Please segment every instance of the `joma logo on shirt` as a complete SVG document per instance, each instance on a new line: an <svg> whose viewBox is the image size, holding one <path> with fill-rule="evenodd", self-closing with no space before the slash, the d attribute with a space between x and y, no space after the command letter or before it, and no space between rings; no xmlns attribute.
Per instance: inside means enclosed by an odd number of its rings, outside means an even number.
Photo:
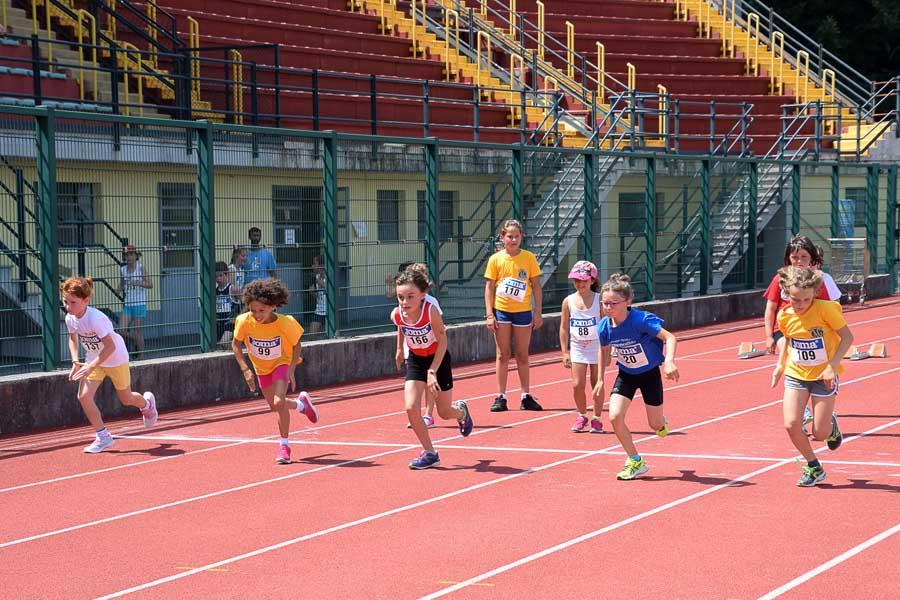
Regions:
<svg viewBox="0 0 900 600"><path fill-rule="evenodd" d="M637 354L641 353L641 347L638 345L630 345L632 346L617 347L618 355L626 355Z"/></svg>
<svg viewBox="0 0 900 600"><path fill-rule="evenodd" d="M250 343L259 348L273 348L281 345L280 336L272 339L258 339L250 338Z"/></svg>
<svg viewBox="0 0 900 600"><path fill-rule="evenodd" d="M595 318L591 317L592 318L581 318L583 319L575 318L570 318L570 326L575 327L590 327L595 326L596 322Z"/></svg>
<svg viewBox="0 0 900 600"><path fill-rule="evenodd" d="M402 328L404 335L409 337L422 336L426 336L430 333L432 329L431 324L423 328L416 328L404 327Z"/></svg>
<svg viewBox="0 0 900 600"><path fill-rule="evenodd" d="M793 347L799 350L813 350L821 348L821 340L800 340L794 339L792 345Z"/></svg>

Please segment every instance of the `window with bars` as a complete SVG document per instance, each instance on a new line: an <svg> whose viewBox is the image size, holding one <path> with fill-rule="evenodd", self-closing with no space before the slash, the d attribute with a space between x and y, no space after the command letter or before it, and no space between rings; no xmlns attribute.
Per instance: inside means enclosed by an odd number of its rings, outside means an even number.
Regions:
<svg viewBox="0 0 900 600"><path fill-rule="evenodd" d="M306 266L311 264L312 256L319 254L322 243L323 203L323 187L317 186L273 185L272 190L275 257L278 264L292 264Z"/></svg>
<svg viewBox="0 0 900 600"><path fill-rule="evenodd" d="M438 195L438 241L445 241L453 237L455 213L455 208L458 202L458 192L454 191L439 190ZM418 240L425 240L425 190L417 190L417 206Z"/></svg>
<svg viewBox="0 0 900 600"><path fill-rule="evenodd" d="M157 190L159 205L160 240L162 252L162 270L195 268L196 232L196 205L195 184L188 183L159 182Z"/></svg>
<svg viewBox="0 0 900 600"><path fill-rule="evenodd" d="M85 247L94 245L96 241L95 208L95 194L97 185L92 183L66 182L57 182L58 217L59 221L58 240L61 247Z"/></svg>
<svg viewBox="0 0 900 600"><path fill-rule="evenodd" d="M853 201L854 211L854 227L866 227L866 187L857 187L855 188L846 188L845 193L845 198Z"/></svg>
<svg viewBox="0 0 900 600"><path fill-rule="evenodd" d="M645 194L640 192L632 193L619 193L619 229L620 235L643 235L645 228ZM659 233L663 227L663 218L661 212L663 208L663 201L664 197L662 193L657 193L655 211L656 229Z"/></svg>
<svg viewBox="0 0 900 600"><path fill-rule="evenodd" d="M378 237L379 241L399 241L400 237L400 207L402 196L402 191L398 190L376 190L377 217Z"/></svg>

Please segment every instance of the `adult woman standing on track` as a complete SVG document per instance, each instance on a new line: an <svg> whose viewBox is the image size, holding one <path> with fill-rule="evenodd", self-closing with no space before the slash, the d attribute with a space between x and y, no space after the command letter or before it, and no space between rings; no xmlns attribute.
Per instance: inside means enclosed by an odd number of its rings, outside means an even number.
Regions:
<svg viewBox="0 0 900 600"><path fill-rule="evenodd" d="M783 410L785 427L792 442L808 463L796 485L803 487L812 487L825 478L825 472L813 451L807 435L802 431L803 410L811 399L813 407L813 437L817 440L824 440L830 450L835 450L841 445L843 437L833 412L838 388L838 376L842 371L841 360L853 340L853 335L846 323L839 303L817 299L817 292L823 286L821 273L806 268L786 267L779 271L781 287L789 297L790 305L781 311L778 321L787 342L781 346L778 363L772 375L771 386L776 386L781 376L785 375Z"/></svg>
<svg viewBox="0 0 900 600"><path fill-rule="evenodd" d="M395 287L399 306L393 309L390 320L397 326L397 349L395 355L396 366L399 371L404 359L403 343L410 349L406 360L407 372L404 387L405 408L412 428L423 447L421 455L409 463L409 468L417 471L440 465L439 456L432 443L427 427L420 414L422 395L433 395L439 416L443 419L457 419L461 436L467 437L474 427L466 402L461 400L451 404L453 382L451 358L447 348L446 330L440 312L425 297L431 286L424 270L412 265L396 278Z"/></svg>
<svg viewBox="0 0 900 600"><path fill-rule="evenodd" d="M601 322L598 332L601 350L597 361L601 363L598 381L594 390L594 398L602 398L605 366L611 352L610 346L616 347L619 372L611 391L609 414L616 436L628 455L624 468L617 475L617 479L630 480L646 472L648 467L636 449L630 431L625 423L625 416L636 392L641 391L646 410L648 423L658 436L665 437L670 430L663 409L663 390L660 366L663 365L665 378L677 381L680 374L675 363L676 337L662 327L664 321L652 313L631 308L633 293L628 275L615 274L601 287L602 305L607 315Z"/></svg>
<svg viewBox="0 0 900 600"><path fill-rule="evenodd" d="M521 391L521 410L541 411L543 407L530 395L530 379L529 348L532 330L542 327L542 291L540 279L541 270L533 253L519 248L525 234L521 223L516 220L505 220L500 228L499 237L505 248L491 256L486 267L485 303L487 326L494 334L496 346L496 375L499 391L490 409L494 413L508 410L506 395L511 344L514 344Z"/></svg>

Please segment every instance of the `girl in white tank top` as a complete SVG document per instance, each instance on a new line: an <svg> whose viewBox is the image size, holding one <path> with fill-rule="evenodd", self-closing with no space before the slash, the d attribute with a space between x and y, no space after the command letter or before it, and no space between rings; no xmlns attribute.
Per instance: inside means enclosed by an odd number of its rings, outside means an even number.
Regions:
<svg viewBox="0 0 900 600"><path fill-rule="evenodd" d="M569 278L577 291L563 300L560 327L560 344L562 352L563 365L572 370L573 394L578 415L572 427L573 432L586 432L589 423L591 433L602 433L602 398L594 398L594 416L589 420L587 413L587 401L585 387L588 372L590 372L590 390L596 385L598 377L598 355L599 349L598 326L601 319L599 285L596 266L588 261L578 261L569 273Z"/></svg>

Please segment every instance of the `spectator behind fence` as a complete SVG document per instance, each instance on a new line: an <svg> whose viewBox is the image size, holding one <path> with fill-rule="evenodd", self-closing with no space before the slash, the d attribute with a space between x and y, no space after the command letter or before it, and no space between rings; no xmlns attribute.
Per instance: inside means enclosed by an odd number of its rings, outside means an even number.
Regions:
<svg viewBox="0 0 900 600"><path fill-rule="evenodd" d="M142 328L147 313L147 290L153 287L152 280L146 276L140 259L141 255L133 244L124 246L124 264L120 266L120 280L117 288L119 294L124 294L124 303L123 310L119 323L122 336L126 341L131 340L131 345L134 351L134 359L139 358L145 347Z"/></svg>
<svg viewBox="0 0 900 600"><path fill-rule="evenodd" d="M248 264L247 262L244 286L257 279L276 277L276 260L270 251L265 247L260 245L261 235L261 228L253 226L248 231L248 236L250 243L250 247L247 256Z"/></svg>

